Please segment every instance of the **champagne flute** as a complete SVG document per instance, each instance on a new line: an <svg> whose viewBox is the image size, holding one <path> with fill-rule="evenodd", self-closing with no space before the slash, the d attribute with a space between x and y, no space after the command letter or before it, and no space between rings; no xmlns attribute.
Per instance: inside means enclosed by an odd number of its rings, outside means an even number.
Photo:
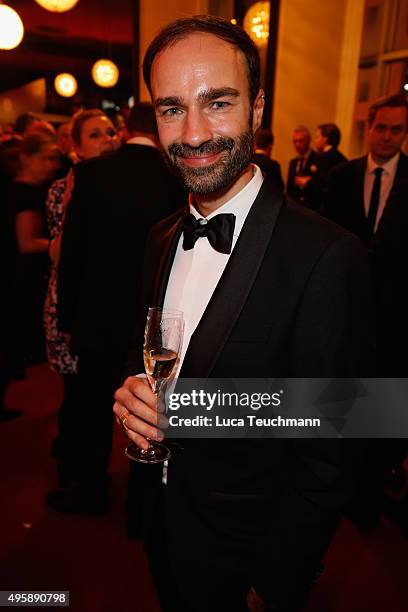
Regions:
<svg viewBox="0 0 408 612"><path fill-rule="evenodd" d="M152 391L158 396L167 382L175 373L182 345L184 326L183 313L179 310L156 307L151 307L148 312L145 329L143 351L145 370ZM163 444L153 442L148 438L149 446L147 450L142 449L133 443L128 446L125 452L128 458L143 463L161 463L167 460L171 454L170 450Z"/></svg>

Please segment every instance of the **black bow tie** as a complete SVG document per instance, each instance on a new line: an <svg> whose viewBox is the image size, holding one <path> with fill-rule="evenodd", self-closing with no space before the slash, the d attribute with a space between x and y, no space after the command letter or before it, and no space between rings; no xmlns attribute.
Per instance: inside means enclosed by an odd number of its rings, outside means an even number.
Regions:
<svg viewBox="0 0 408 612"><path fill-rule="evenodd" d="M183 250L189 250L193 248L199 237L206 237L213 248L217 251L226 254L231 252L235 222L235 215L230 213L229 214L223 213L215 216L208 220L204 219L197 219L191 214L186 214L183 221L183 235L184 233L183 246Z"/></svg>

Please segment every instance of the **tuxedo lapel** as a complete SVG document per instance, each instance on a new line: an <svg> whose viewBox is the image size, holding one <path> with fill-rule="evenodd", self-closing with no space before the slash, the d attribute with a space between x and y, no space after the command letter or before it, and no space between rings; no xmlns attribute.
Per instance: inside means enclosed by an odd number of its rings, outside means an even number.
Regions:
<svg viewBox="0 0 408 612"><path fill-rule="evenodd" d="M207 377L213 368L221 351L225 344L243 308L255 280L271 238L279 212L283 203L283 197L274 190L272 183L265 179L261 189L249 213L241 233L222 276L213 294L200 322L191 338L180 374L181 377Z"/></svg>
<svg viewBox="0 0 408 612"><path fill-rule="evenodd" d="M157 265L152 292L152 305L159 306L163 306L168 281L172 266L178 243L182 230L182 222L183 216L181 215L166 231L161 238L161 253Z"/></svg>

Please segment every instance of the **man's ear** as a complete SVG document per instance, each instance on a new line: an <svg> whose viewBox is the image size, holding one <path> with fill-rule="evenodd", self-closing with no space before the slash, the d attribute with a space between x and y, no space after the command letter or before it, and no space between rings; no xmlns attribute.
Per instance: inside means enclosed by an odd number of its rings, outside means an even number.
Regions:
<svg viewBox="0 0 408 612"><path fill-rule="evenodd" d="M253 113L252 128L254 134L261 125L263 113L265 104L265 96L264 92L261 88L258 93L254 102Z"/></svg>

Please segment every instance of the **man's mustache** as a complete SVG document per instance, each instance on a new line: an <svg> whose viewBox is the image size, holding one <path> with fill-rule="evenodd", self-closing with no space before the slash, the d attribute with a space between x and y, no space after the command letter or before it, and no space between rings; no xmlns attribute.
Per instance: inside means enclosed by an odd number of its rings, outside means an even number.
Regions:
<svg viewBox="0 0 408 612"><path fill-rule="evenodd" d="M202 157L206 155L210 155L219 153L225 150L231 151L234 147L235 143L234 139L225 137L219 137L219 138L202 143L199 147L192 147L188 145L179 143L174 143L169 146L168 149L169 154L175 157L191 158Z"/></svg>

